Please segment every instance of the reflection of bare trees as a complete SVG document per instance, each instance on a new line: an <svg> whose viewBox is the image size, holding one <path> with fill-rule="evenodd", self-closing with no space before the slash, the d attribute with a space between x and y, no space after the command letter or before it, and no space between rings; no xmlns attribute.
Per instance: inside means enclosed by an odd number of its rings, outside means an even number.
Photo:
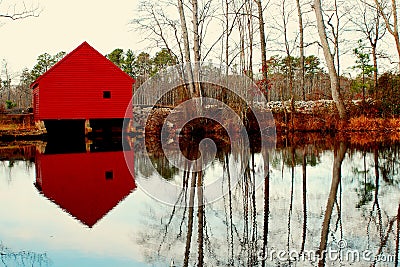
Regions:
<svg viewBox="0 0 400 267"><path fill-rule="evenodd" d="M3 266L50 266L51 262L46 253L39 253L28 251L23 251L15 252L5 246L0 242L0 260Z"/></svg>
<svg viewBox="0 0 400 267"><path fill-rule="evenodd" d="M379 179L380 181L379 168L379 159L378 150L375 146L374 151L374 163L375 183L375 188L373 206L371 212L371 218L375 210L378 218L378 230L380 239L382 240L383 236L382 216L381 209L379 203L379 190L380 186Z"/></svg>
<svg viewBox="0 0 400 267"><path fill-rule="evenodd" d="M338 147L335 147L334 152L334 159L332 173L332 178L331 187L327 203L321 231L321 238L319 248L319 252L320 260L318 266L325 266L325 252L327 247L327 243L330 223L334 206L337 200L337 194L339 186L341 179L341 168L344 157L347 149L347 145L345 143L341 142Z"/></svg>
<svg viewBox="0 0 400 267"><path fill-rule="evenodd" d="M385 235L381 240L377 251L376 255L382 255L383 251L384 248L388 245L389 237L393 230L394 225L399 215L399 213L397 216L389 220L388 224L388 228ZM376 266L377 262L377 259L375 259L371 265L372 266ZM396 258L398 255L398 244L396 244ZM398 243L398 234L394 236L397 238L396 243ZM395 266L397 266L397 264L398 260L395 261ZM399 207L400 209L400 204ZM398 233L398 228L397 231Z"/></svg>
<svg viewBox="0 0 400 267"><path fill-rule="evenodd" d="M288 218L288 227L287 246L287 251L290 251L290 247L291 229L291 224L293 209L294 193L295 165L295 155L294 148L293 145L290 149L291 160L290 165L291 169L291 173L290 192L290 200Z"/></svg>
<svg viewBox="0 0 400 267"><path fill-rule="evenodd" d="M303 148L302 169L302 191L303 211L303 222L302 237L302 241L301 245L300 254L304 253L306 239L307 227L307 168L306 163L307 165L306 157L307 153L306 148Z"/></svg>
<svg viewBox="0 0 400 267"><path fill-rule="evenodd" d="M232 183L232 161L240 159L239 152L223 151L222 155L217 155L218 161L224 171L224 178L229 189L221 201L210 204L185 208L173 207L167 210L164 206L149 215L145 229L138 240L147 250L145 255L149 262L169 262L172 258L177 266L270 266L271 262L285 266L295 265L288 256L286 260L268 258L258 261L257 256L267 253L266 249L296 250L308 260L313 260L308 252L317 248L321 255L319 266L325 266L325 258L322 252L328 248L330 243L336 240L336 234L342 238L345 233L354 232L354 236L345 236L346 241L357 249L370 249L376 255L393 254L399 250L399 212L396 205L396 216L389 215L393 210L384 205L387 201L385 193L395 189L398 180L397 176L387 176L391 183L387 183L382 179L383 168L396 160L388 158L396 148L382 149L377 146L375 150L357 151L358 162L346 161L342 179L342 164L347 153L351 156L352 150L344 143L338 143L333 149L333 166L330 166L330 151L319 150L312 145L291 147L251 154L247 164L247 168L236 187ZM359 187L358 180L353 178L352 168L357 167L367 169L369 165L370 169L367 179L374 184L373 199L360 208L354 207L358 199L353 189ZM181 177L186 182L181 201L201 204L204 199L196 188L203 180L205 174L184 172ZM319 164L329 165L332 177L330 184L316 192L315 185L315 167ZM264 180L264 191L257 191L255 180L261 170L266 176ZM319 201L327 198L326 206L322 207L311 201ZM263 166L256 166L257 157L263 157ZM353 222L359 220L362 226L355 229L349 218ZM360 180L365 181L364 172ZM392 169L386 173L394 173Z"/></svg>
<svg viewBox="0 0 400 267"><path fill-rule="evenodd" d="M395 261L395 267L397 267L399 262L400 246L399 247L400 237L400 207L400 203L398 207L397 218L397 227L396 242L396 247L395 252L396 250Z"/></svg>
<svg viewBox="0 0 400 267"><path fill-rule="evenodd" d="M195 190L196 176L194 173L191 178L191 186L189 190L190 194L189 193L189 198L188 219L188 225L187 229L186 242L184 258L184 265L182 266L188 266L190 253L190 249L192 237L193 227L194 202L195 194Z"/></svg>
<svg viewBox="0 0 400 267"><path fill-rule="evenodd" d="M390 184L394 183L400 174L400 163L399 159L400 153L400 146L391 146L389 147L388 147L382 151L382 161L380 167L382 174L382 178L386 183ZM396 183L399 183L398 179Z"/></svg>
<svg viewBox="0 0 400 267"><path fill-rule="evenodd" d="M241 190L242 202L241 200L242 207L239 207L243 210L242 219L244 224L243 229L242 236L239 236L240 248L240 253L238 258L247 266L254 266L257 262L256 256L259 248L257 242L258 237L257 224L256 215L257 217L257 205L255 196L256 192L254 153L252 153L248 167L245 172L243 179L239 183L237 188Z"/></svg>
<svg viewBox="0 0 400 267"><path fill-rule="evenodd" d="M264 173L266 176L264 180L264 206L263 227L263 238L262 255L266 255L266 249L268 245L268 239L269 223L269 219L270 207L269 209L270 201L269 197L270 191L270 172L269 157L269 153L266 149L260 152L262 152L264 161ZM265 260L262 260L262 266L264 267L265 265Z"/></svg>
<svg viewBox="0 0 400 267"><path fill-rule="evenodd" d="M180 203L170 209L170 213L165 213L166 207L163 207L161 213L150 208L147 215L148 219L145 232L141 232L136 241L146 249L145 256L149 262L167 262L172 259L177 266L213 266L217 265L230 266L252 266L257 264L257 252L261 247L258 241L260 237L258 226L258 210L256 194L256 176L258 172L253 152L250 158L241 155L225 151L222 157L217 155L218 162L223 166L225 183L229 188L222 201L206 206L202 186L205 178L203 172L182 172L183 186ZM237 186L232 181L230 166L239 159L246 159L244 175L239 179ZM197 149L193 149L193 146L188 146L184 153L187 158L197 158L191 153L197 153ZM264 167L268 169L268 152ZM186 202L189 206L181 208L182 202ZM221 231L221 225L226 229ZM268 236L265 231L265 241ZM137 163L143 162L137 159ZM265 216L266 222L269 216ZM171 255L169 259L165 255Z"/></svg>
<svg viewBox="0 0 400 267"><path fill-rule="evenodd" d="M374 166L375 182L375 186L373 203L372 208L369 215L367 227L368 241L368 246L371 232L370 226L373 221L376 224L380 243L381 244L385 243L383 233L384 235L383 225L382 214L379 202L380 177L379 166L379 152L377 147L375 147L373 151L374 155ZM366 173L366 167L365 160L364 161L364 171L366 175L367 171Z"/></svg>

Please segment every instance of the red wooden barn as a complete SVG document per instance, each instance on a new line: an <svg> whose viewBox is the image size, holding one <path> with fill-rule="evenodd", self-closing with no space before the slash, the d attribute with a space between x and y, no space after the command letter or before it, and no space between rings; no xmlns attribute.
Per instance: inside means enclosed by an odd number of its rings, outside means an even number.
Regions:
<svg viewBox="0 0 400 267"><path fill-rule="evenodd" d="M130 111L126 116L126 111L132 96L132 86L135 80L121 70L104 56L97 51L86 42L84 42L61 60L30 85L33 90L33 100L34 118L45 122L46 127L52 127L55 122L68 122L72 125L83 127L85 120L124 119L133 117Z"/></svg>
<svg viewBox="0 0 400 267"><path fill-rule="evenodd" d="M131 193L136 187L134 179L131 174L127 164L133 164L133 150L129 151L98 152L90 153L50 154L42 154L38 153L36 156L36 181L35 185L42 194L61 208L87 226L92 227L110 211ZM124 152L127 157L127 161L125 161Z"/></svg>

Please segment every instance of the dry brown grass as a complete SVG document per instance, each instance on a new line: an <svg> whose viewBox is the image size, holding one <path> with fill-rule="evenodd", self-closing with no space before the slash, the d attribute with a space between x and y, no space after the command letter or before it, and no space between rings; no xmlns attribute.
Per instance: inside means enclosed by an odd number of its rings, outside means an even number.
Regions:
<svg viewBox="0 0 400 267"><path fill-rule="evenodd" d="M9 131L18 129L18 125L14 124L4 124L0 122L0 131Z"/></svg>
<svg viewBox="0 0 400 267"><path fill-rule="evenodd" d="M380 118L369 118L365 116L362 115L362 116L351 118L345 128L348 131L355 131L364 132L368 131L377 132L396 132L400 131L400 119L398 118L392 118L388 119Z"/></svg>
<svg viewBox="0 0 400 267"><path fill-rule="evenodd" d="M340 120L338 116L334 114L304 114L296 113L292 120L289 113L285 121L284 114L278 113L279 114L274 114L275 124L277 132L355 132L380 132L383 134L387 134L400 133L400 118L380 118L368 117L363 115L351 118L347 121Z"/></svg>
<svg viewBox="0 0 400 267"><path fill-rule="evenodd" d="M18 124L14 123L8 123L0 122L0 131L10 131L27 130L31 130L35 129L35 127L31 125Z"/></svg>

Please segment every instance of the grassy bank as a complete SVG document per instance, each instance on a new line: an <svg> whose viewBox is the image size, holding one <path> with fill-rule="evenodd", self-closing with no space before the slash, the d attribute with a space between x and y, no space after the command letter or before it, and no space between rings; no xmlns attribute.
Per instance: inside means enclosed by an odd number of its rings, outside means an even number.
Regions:
<svg viewBox="0 0 400 267"><path fill-rule="evenodd" d="M35 140L43 138L45 131L36 127L33 118L33 114L0 114L0 140L3 141L28 140Z"/></svg>
<svg viewBox="0 0 400 267"><path fill-rule="evenodd" d="M311 106L303 101L303 106L299 105L291 113L290 109L275 108L271 108L274 119L270 124L275 127L278 136L285 136L291 133L318 133L322 135L350 136L368 136L374 140L391 138L396 140L400 139L400 117L383 117L379 114L375 112L370 112L372 109L367 112L354 105L349 111L350 116L348 120L344 121L340 119L335 109L329 101L320 102L314 101ZM6 141L23 140L34 140L41 139L45 136L45 131L36 127L33 118L32 114L10 115L1 114L0 117L0 140ZM157 135L160 131L165 119L170 113L172 109L162 108L155 108L152 112L147 121L146 128L146 133ZM207 131L216 135L225 131L220 124L209 124L205 127ZM251 130L257 130L257 122L248 115L249 122L248 127ZM134 117L138 117L141 115L135 113Z"/></svg>
<svg viewBox="0 0 400 267"><path fill-rule="evenodd" d="M369 117L365 115L354 116L345 121L340 119L336 113L318 114L297 113L291 114L275 113L274 116L276 129L278 133L287 132L335 132L333 133L347 132L400 132L400 118L389 118Z"/></svg>

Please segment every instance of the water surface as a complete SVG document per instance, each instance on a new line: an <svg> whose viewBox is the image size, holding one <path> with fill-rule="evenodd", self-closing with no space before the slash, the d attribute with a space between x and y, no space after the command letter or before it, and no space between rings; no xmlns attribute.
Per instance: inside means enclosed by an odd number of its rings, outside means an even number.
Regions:
<svg viewBox="0 0 400 267"><path fill-rule="evenodd" d="M200 263L208 266L394 266L399 253L400 197L399 144L370 143L362 147L341 142L292 145L282 145L267 151L254 151L243 164L244 173L220 199L201 207L188 208L181 205L190 198L190 190L185 190L177 205L166 205L142 191L136 182L140 179L151 179L155 174L142 155L132 154L136 177L132 177L124 157L124 150L113 147L102 150L93 146L87 151L68 153L56 149L46 150L45 144L24 149L29 152L3 155L0 164L0 238L0 266L169 266L196 265ZM216 176L228 180L233 175L227 171L239 159L238 152L222 147L204 174L204 181L211 183ZM185 180L190 183L192 178L170 164L163 155L155 153L150 158L156 170L170 182L182 185ZM338 254L317 258L319 252L324 249ZM348 251L360 253L361 258L349 258ZM266 183L260 175L264 170L270 173Z"/></svg>

